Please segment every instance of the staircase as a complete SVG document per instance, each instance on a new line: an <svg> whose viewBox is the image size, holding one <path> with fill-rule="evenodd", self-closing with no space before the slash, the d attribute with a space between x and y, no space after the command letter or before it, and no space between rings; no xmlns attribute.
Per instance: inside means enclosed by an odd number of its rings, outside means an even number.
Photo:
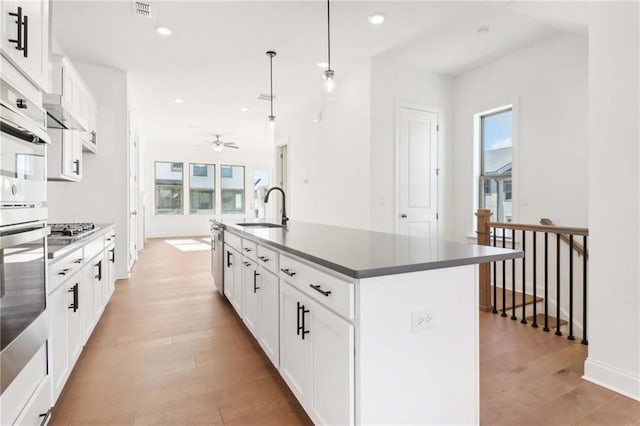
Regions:
<svg viewBox="0 0 640 426"><path fill-rule="evenodd" d="M553 331L556 336L566 336L568 340L576 340L576 335L581 338L581 343L587 345L587 264L588 260L587 241L588 229L554 226L548 218L541 221L542 225L534 225L490 222L491 211L478 209L478 244L523 250L524 258L479 265L480 309L549 332Z"/></svg>

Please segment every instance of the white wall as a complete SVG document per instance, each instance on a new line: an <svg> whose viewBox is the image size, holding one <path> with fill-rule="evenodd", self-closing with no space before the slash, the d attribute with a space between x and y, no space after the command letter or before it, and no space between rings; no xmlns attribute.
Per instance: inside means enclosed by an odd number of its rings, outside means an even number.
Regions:
<svg viewBox="0 0 640 426"><path fill-rule="evenodd" d="M552 37L457 77L453 86L454 115L452 153L453 165L453 239L461 241L474 234L474 212L477 208L477 192L474 183L474 152L475 148L473 118L476 114L509 104L514 104L514 170L513 175L514 203L514 223L537 223L542 217L551 218L557 225L587 227L587 101L588 97L587 76L587 38L566 34Z"/></svg>
<svg viewBox="0 0 640 426"><path fill-rule="evenodd" d="M640 9L637 3L616 4L603 2L591 4L589 39L589 221L590 236L589 353L585 366L586 379L640 400L640 176L639 172L640 164L640 85L639 81L640 71Z"/></svg>
<svg viewBox="0 0 640 426"><path fill-rule="evenodd" d="M208 164L216 164L216 187L220 182L220 165L238 165L245 166L245 197L246 215L223 215L222 218L249 218L253 217L251 208L252 204L252 181L254 169L273 169L274 155L273 150L260 151L256 150L226 149L219 153L215 152L211 147L205 144L199 146L144 143L144 160L145 164L143 177L145 190L143 194L145 209L145 236L149 238L157 237L206 235L210 234L209 220L215 216L211 214L189 214L188 186L183 189L184 208L187 214L179 215L155 215L154 185L155 161L170 162L182 162L185 177L184 184L188 185L189 167L189 163ZM216 194L216 206L220 206L219 190Z"/></svg>
<svg viewBox="0 0 640 426"><path fill-rule="evenodd" d="M369 228L369 211L370 165L369 161L370 99L370 77L369 64L367 60L351 71L340 75L337 69L339 99L326 102L323 108L319 100L303 103L296 111L295 115L279 117L281 140L289 143L290 173L290 210L287 215L293 220L360 228ZM320 121L315 123L311 120L322 112Z"/></svg>
<svg viewBox="0 0 640 426"><path fill-rule="evenodd" d="M118 278L126 278L128 274L128 265L124 260L128 258L128 173L127 94L127 81L125 72L112 68L74 62L82 78L88 86L98 102L98 120L97 124L98 154L83 153L83 177L81 182L48 182L49 222L83 222L116 223L116 273Z"/></svg>
<svg viewBox="0 0 640 426"><path fill-rule="evenodd" d="M395 53L387 53L372 59L371 83L371 117L370 170L371 192L370 204L372 229L385 232L395 232L396 223L395 158L396 130L396 102L408 102L427 106L439 113L440 130L439 135L439 166L441 170L439 181L439 209L440 215L439 234L447 239L449 232L448 228L449 206L451 162L449 155L450 122L452 115L452 104L451 100L452 82L451 77L440 75L417 67L410 60L403 57L402 50Z"/></svg>

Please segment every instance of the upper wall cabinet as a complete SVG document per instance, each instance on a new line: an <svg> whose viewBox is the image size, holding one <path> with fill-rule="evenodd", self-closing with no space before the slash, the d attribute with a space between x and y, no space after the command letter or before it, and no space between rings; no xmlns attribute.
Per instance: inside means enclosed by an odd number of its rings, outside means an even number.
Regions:
<svg viewBox="0 0 640 426"><path fill-rule="evenodd" d="M48 113L48 127L53 128L76 130L80 132L83 146L83 150L93 152L97 150L96 118L97 108L95 99L73 65L67 57L53 54L51 60L52 70L51 74L52 80L51 92L44 95L44 105Z"/></svg>
<svg viewBox="0 0 640 426"><path fill-rule="evenodd" d="M50 88L49 77L49 5L49 0L22 0L14 1L2 0L0 4L1 20L1 34L2 40L0 45L2 55L28 79L42 91L48 92Z"/></svg>

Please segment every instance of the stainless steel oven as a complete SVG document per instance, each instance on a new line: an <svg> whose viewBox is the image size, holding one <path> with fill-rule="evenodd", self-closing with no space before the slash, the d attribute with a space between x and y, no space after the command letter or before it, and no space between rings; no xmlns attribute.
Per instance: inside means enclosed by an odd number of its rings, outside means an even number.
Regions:
<svg viewBox="0 0 640 426"><path fill-rule="evenodd" d="M45 222L31 222L33 223L0 227L0 360L1 392L5 390L30 359L47 340L48 330L45 313L46 307L47 245L47 236L50 231Z"/></svg>
<svg viewBox="0 0 640 426"><path fill-rule="evenodd" d="M47 236L50 231L47 225L46 178L46 149L50 139L45 130L46 118L44 111L24 98L3 80L0 89L0 393L3 393L28 362L47 340L48 326L46 315L47 251Z"/></svg>

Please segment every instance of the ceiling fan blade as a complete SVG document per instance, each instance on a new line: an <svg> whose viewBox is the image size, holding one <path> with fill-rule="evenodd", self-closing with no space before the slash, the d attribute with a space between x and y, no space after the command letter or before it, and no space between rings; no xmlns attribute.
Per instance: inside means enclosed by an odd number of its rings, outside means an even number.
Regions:
<svg viewBox="0 0 640 426"><path fill-rule="evenodd" d="M225 147L233 149L237 149L241 148L239 146L235 146L227 145L225 143Z"/></svg>
<svg viewBox="0 0 640 426"><path fill-rule="evenodd" d="M224 142L223 145L229 147L236 146L237 148L237 144L234 142Z"/></svg>

